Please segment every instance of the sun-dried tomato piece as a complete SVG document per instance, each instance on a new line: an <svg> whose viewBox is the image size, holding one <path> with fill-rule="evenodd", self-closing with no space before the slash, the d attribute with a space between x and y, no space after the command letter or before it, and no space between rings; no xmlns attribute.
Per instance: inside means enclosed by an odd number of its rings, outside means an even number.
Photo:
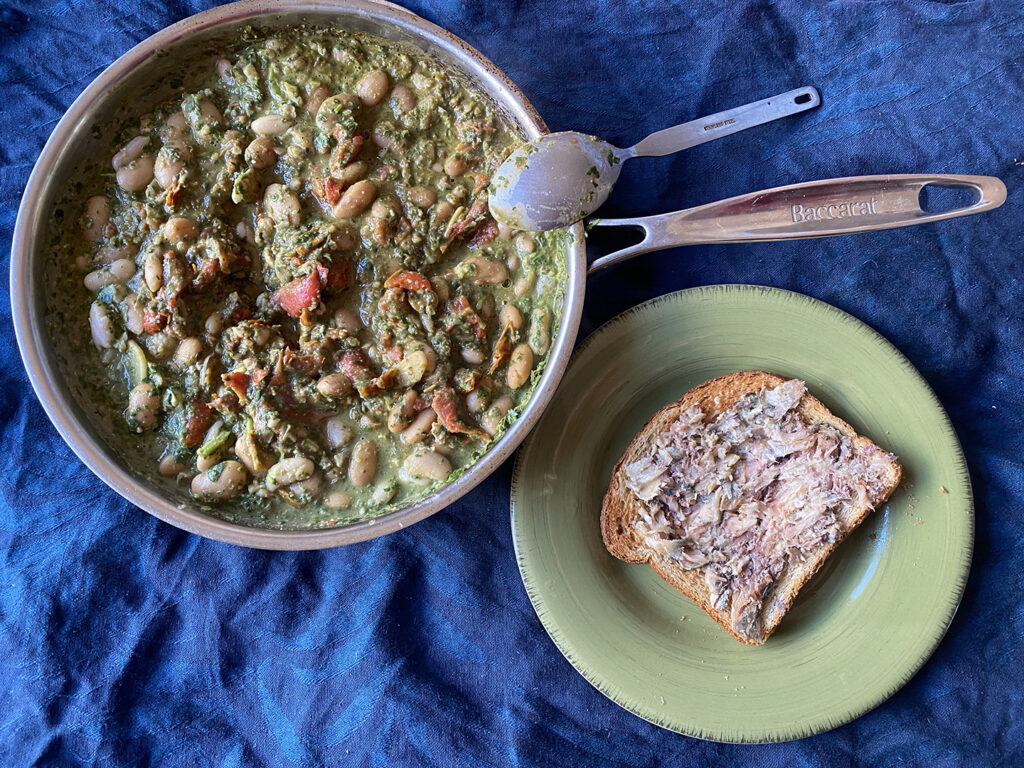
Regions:
<svg viewBox="0 0 1024 768"><path fill-rule="evenodd" d="M309 275L295 279L275 291L270 299L291 317L299 317L303 310L313 308L319 303L320 295L320 279L317 271L313 270Z"/></svg>
<svg viewBox="0 0 1024 768"><path fill-rule="evenodd" d="M409 270L399 270L390 276L385 283L385 289L397 288L405 290L425 290L432 291L433 287L429 280L421 273Z"/></svg>
<svg viewBox="0 0 1024 768"><path fill-rule="evenodd" d="M184 434L182 438L182 444L186 447L194 447L199 445L202 441L211 424L211 408L201 400L195 400L186 407Z"/></svg>

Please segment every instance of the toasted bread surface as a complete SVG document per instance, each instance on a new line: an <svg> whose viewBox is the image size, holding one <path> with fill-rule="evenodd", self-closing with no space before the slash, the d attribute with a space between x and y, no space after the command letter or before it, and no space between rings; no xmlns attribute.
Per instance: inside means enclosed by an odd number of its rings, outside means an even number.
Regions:
<svg viewBox="0 0 1024 768"><path fill-rule="evenodd" d="M705 567L684 570L670 555L650 550L634 526L643 504L627 486L623 468L650 453L658 437L685 411L697 404L708 420L727 410L748 393L757 393L783 383L787 379L762 371L742 371L710 380L688 391L677 401L658 410L630 443L613 470L609 487L603 499L601 514L601 531L606 548L612 555L628 563L647 563L666 581L696 603L729 633L742 642L754 645L762 644L775 630L805 584L820 568L837 547L868 515L872 510L890 496L899 484L902 469L893 456L887 464L882 489L871 497L867 505L843 505L837 512L839 534L834 541L824 543L801 562L787 560L783 571L764 597L761 612L761 634L759 638L743 636L731 626L728 608L720 610L713 607L710 590L705 579ZM851 426L831 413L819 400L806 392L796 407L808 424L824 423L832 426L853 442L858 448L876 447L868 438L858 435Z"/></svg>

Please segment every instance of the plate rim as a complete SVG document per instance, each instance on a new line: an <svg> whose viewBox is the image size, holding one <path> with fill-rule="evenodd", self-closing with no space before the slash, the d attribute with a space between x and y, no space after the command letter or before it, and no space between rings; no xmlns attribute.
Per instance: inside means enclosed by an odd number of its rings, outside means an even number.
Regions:
<svg viewBox="0 0 1024 768"><path fill-rule="evenodd" d="M954 588L955 598L936 624L940 629L923 653L906 666L891 685L882 689L864 705L853 708L834 722L819 722L794 726L792 734L765 733L737 735L677 722L667 717L660 720L648 716L609 688L600 677L578 659L548 609L540 600L536 585L528 577L516 525L516 495L522 481L523 466L534 445L543 417L517 453L510 484L510 531L519 575L535 614L557 650L590 685L620 708L660 728L682 735L713 742L731 744L765 744L790 742L831 731L862 717L890 699L914 677L934 654L949 630L962 602L972 567L976 533L976 514L972 479L960 440L944 406L929 383L912 362L889 340L869 324L840 308L803 293L773 286L739 283L725 283L693 287L665 293L630 307L599 325L577 346L569 360L563 379L568 377L578 359L611 328L659 305L692 297L698 300L703 295L724 297L749 295L798 301L815 309L833 314L846 324L858 326L898 364L919 382L941 416L937 424L942 433L951 438L954 448L953 462L959 477L964 480L967 532L957 563L958 571Z"/></svg>

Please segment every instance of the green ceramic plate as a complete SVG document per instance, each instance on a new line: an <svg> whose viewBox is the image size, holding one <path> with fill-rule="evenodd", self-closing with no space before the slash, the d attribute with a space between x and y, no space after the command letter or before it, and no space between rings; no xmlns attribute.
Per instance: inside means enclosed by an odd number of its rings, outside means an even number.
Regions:
<svg viewBox="0 0 1024 768"><path fill-rule="evenodd" d="M556 396L518 459L512 493L512 527L521 576L537 613L557 647L583 676L616 703L659 726L705 739L730 742L772 742L804 737L842 725L886 700L920 668L940 641L959 603L970 566L973 538L973 510L970 484L961 449L941 404L911 364L881 336L846 313L802 295L769 288L733 285L693 289L661 297L620 315L595 332L578 350ZM631 438L657 409L708 378L744 369L761 369L805 380L810 391L859 431L898 455L904 468L905 485L846 540L804 590L774 635L761 648L741 645L646 566L622 563L605 552L599 530L600 503L613 466Z"/></svg>

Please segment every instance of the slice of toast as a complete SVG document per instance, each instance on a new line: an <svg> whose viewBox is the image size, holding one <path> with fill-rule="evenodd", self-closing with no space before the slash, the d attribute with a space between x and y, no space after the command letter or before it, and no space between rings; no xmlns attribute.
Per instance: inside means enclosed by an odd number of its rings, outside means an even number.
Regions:
<svg viewBox="0 0 1024 768"><path fill-rule="evenodd" d="M805 583L818 571L842 540L897 488L902 470L895 458L858 433L803 389L803 382L791 382L784 390L795 393L783 417L790 432L804 424L810 436L824 434L839 447L834 458L795 452L771 460L761 474L779 476L783 462L792 461L787 478L810 472L806 507L799 497L800 482L790 481L784 502L771 499L780 486L778 481L744 500L752 503L735 510L729 496L736 493L730 466L721 471L728 490L714 502L719 521L701 529L691 522L699 505L707 506L709 497L696 491L716 486L716 478L702 478L689 484L680 478L685 470L699 477L702 461L717 461L701 444L719 445L724 424L743 423L731 419L736 412L750 413L750 404L774 395L787 380L763 371L741 371L704 382L656 413L630 443L615 467L601 507L601 530L607 551L624 562L649 564L664 580L695 602L736 639L759 646L773 633ZM801 518L804 532L818 530L806 520L816 519L824 538L807 547L782 547L790 538L771 533L796 524L791 518ZM640 498L650 492L638 486L636 466L650 466L656 456L665 488L646 501ZM770 553L744 563L726 531L742 514L757 522L736 540L736 546ZM757 438L765 433L754 430L749 442L735 446L733 452L752 465ZM833 487L850 488L850 499L834 499ZM667 440L679 455L668 464ZM681 438L679 430L682 423L689 422L690 436ZM707 531L696 545L690 531ZM690 459L689 470L680 463L695 455L706 456L700 461ZM656 545L668 537L675 551ZM667 527L652 522L660 510ZM829 477L820 479L822 466L829 466ZM745 487L756 488L759 480L754 476ZM731 611L736 600L741 620ZM822 511L818 519L806 510ZM743 586L758 583L761 591ZM690 553L685 558L677 553L684 549ZM708 556L711 562L694 566ZM771 415L749 417L771 420ZM830 501L823 508L823 493ZM761 573L752 571L761 562Z"/></svg>

